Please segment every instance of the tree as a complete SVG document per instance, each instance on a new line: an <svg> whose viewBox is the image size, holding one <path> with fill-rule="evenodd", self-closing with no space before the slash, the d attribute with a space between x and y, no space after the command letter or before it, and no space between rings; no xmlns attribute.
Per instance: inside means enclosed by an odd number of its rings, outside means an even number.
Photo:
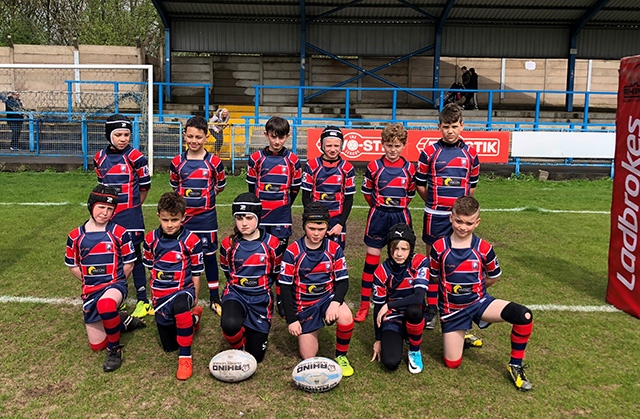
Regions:
<svg viewBox="0 0 640 419"><path fill-rule="evenodd" d="M82 44L135 46L140 43L149 55L158 56L163 42L164 31L158 14L151 0L5 0L0 3L0 45L8 45L7 35L11 35L13 42L19 44L64 45L72 45L75 37Z"/></svg>

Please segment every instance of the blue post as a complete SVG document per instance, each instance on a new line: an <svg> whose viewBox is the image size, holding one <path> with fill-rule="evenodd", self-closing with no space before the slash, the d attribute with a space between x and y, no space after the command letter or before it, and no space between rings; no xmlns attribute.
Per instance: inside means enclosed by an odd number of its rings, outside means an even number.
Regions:
<svg viewBox="0 0 640 419"><path fill-rule="evenodd" d="M352 122L350 116L350 90L348 87L345 91L345 118L346 126L352 126Z"/></svg>
<svg viewBox="0 0 640 419"><path fill-rule="evenodd" d="M119 89L119 85L118 83L114 83L114 111L116 114L119 113L119 104L118 97Z"/></svg>
<svg viewBox="0 0 640 419"><path fill-rule="evenodd" d="M541 104L540 97L540 93L538 90L536 93L535 109L534 126L534 127L537 131L539 129L540 111L540 102Z"/></svg>
<svg viewBox="0 0 640 419"><path fill-rule="evenodd" d="M30 150L32 153L35 149L35 141L34 116L31 112L27 115L29 115L29 136Z"/></svg>
<svg viewBox="0 0 640 419"><path fill-rule="evenodd" d="M159 122L163 122L164 121L163 112L163 89L164 83L158 83L158 90L159 88L158 95L158 108Z"/></svg>
<svg viewBox="0 0 640 419"><path fill-rule="evenodd" d="M584 111L583 116L583 125L582 130L587 130L589 112L590 92L586 92L585 95Z"/></svg>
<svg viewBox="0 0 640 419"><path fill-rule="evenodd" d="M140 150L139 125L139 119L138 115L135 115L134 118L132 130L132 147L137 149ZM153 156L148 156L148 158L153 158Z"/></svg>
<svg viewBox="0 0 640 419"><path fill-rule="evenodd" d="M487 128L490 129L492 128L492 114L493 100L492 102L493 91L489 91L488 94L488 102L487 106L488 106L487 112L488 112L487 118L488 122L487 124Z"/></svg>
<svg viewBox="0 0 640 419"><path fill-rule="evenodd" d="M67 111L68 121L72 120L73 105L72 92L72 86L70 81L67 81Z"/></svg>
<svg viewBox="0 0 640 419"><path fill-rule="evenodd" d="M165 44L164 48L165 58L165 82L170 84L171 80L171 53L170 34L170 30L168 26L165 26ZM166 91L166 99L169 103L171 100L171 90L169 85Z"/></svg>
<svg viewBox="0 0 640 419"><path fill-rule="evenodd" d="M83 114L81 122L81 140L83 160L83 168L86 172L88 169L89 160L88 151L88 128L86 119Z"/></svg>
<svg viewBox="0 0 640 419"><path fill-rule="evenodd" d="M397 89L394 89L392 93L393 94L392 103L392 121L394 121L395 123L397 111Z"/></svg>

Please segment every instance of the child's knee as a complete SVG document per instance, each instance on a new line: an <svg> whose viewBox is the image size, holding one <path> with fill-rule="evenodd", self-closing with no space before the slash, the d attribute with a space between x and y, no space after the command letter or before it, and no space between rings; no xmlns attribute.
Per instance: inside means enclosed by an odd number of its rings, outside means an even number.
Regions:
<svg viewBox="0 0 640 419"><path fill-rule="evenodd" d="M500 315L503 320L512 324L524 325L532 323L533 317L532 312L526 307L517 303L509 302L503 309Z"/></svg>

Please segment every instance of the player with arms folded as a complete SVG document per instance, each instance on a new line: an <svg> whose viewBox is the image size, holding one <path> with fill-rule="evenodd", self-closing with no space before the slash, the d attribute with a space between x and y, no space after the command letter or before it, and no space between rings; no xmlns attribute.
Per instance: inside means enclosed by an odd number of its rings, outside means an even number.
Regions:
<svg viewBox="0 0 640 419"><path fill-rule="evenodd" d="M432 280L438 283L438 298L441 324L443 336L444 362L447 367L456 368L461 365L466 331L475 323L481 328L486 328L492 323L507 322L512 324L511 335L511 359L507 365L507 369L516 387L524 392L533 388L525 375L523 361L525 350L531 334L533 325L532 312L526 307L516 303L494 298L486 290L497 281L502 272L493 248L489 243L473 234L480 221L480 206L475 198L467 196L456 199L450 216L453 230L452 234L438 240L433 244L430 261L430 273Z"/></svg>
<svg viewBox="0 0 640 419"><path fill-rule="evenodd" d="M345 257L340 246L335 242L326 238L330 217L328 209L322 203L312 203L305 207L302 219L305 235L290 245L283 256L280 278L281 292L289 334L297 337L300 356L304 359L316 357L319 347L318 337L320 328L337 323L335 358L345 377L353 375L354 371L346 357L354 326L352 314L344 299L348 290L348 274Z"/></svg>

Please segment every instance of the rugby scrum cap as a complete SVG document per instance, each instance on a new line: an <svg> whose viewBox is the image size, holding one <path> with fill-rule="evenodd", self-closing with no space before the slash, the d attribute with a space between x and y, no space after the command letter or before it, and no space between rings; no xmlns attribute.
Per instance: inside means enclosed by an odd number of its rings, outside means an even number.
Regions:
<svg viewBox="0 0 640 419"><path fill-rule="evenodd" d="M340 128L336 126L327 126L322 132L320 136L321 145L321 149L325 150L324 149L324 140L328 138L336 138L340 140L342 145L344 138L343 134Z"/></svg>
<svg viewBox="0 0 640 419"><path fill-rule="evenodd" d="M320 223L324 223L329 224L330 216L328 208L324 204L317 202L312 202L305 206L302 219L304 227L308 222Z"/></svg>
<svg viewBox="0 0 640 419"><path fill-rule="evenodd" d="M407 224L403 223L398 223L391 227L387 235L387 239L388 253L391 258L392 251L389 247L394 240L403 240L408 242L410 246L411 253L413 255L416 241L416 237L412 229Z"/></svg>
<svg viewBox="0 0 640 419"><path fill-rule="evenodd" d="M107 140L113 145L112 138L112 134L114 131L123 129L127 130L132 131L132 126L131 122L128 117L120 114L114 114L106 119L105 126L105 132Z"/></svg>
<svg viewBox="0 0 640 419"><path fill-rule="evenodd" d="M256 195L250 192L246 192L237 196L234 201L232 205L232 211L233 215L240 215L253 214L260 221L262 211L262 207L261 202Z"/></svg>
<svg viewBox="0 0 640 419"><path fill-rule="evenodd" d="M87 205L89 211L91 215L93 208L97 203L105 203L116 207L118 203L118 193L116 189L110 186L98 184L92 191L89 196Z"/></svg>

